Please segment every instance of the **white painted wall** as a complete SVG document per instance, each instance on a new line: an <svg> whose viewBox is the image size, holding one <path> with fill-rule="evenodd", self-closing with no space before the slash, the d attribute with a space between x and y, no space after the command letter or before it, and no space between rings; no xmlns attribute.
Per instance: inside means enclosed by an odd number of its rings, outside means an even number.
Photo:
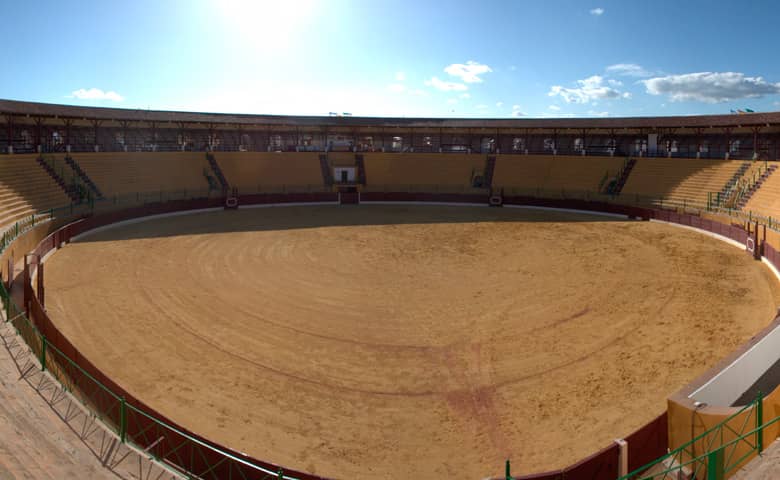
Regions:
<svg viewBox="0 0 780 480"><path fill-rule="evenodd" d="M711 406L730 406L770 368L778 359L778 352L780 352L780 327L777 327L732 363L726 367L701 387L688 396L695 401L704 402Z"/></svg>
<svg viewBox="0 0 780 480"><path fill-rule="evenodd" d="M342 173L343 171L347 172L347 181L351 182L355 181L355 167L334 167L334 178L337 183L342 181Z"/></svg>

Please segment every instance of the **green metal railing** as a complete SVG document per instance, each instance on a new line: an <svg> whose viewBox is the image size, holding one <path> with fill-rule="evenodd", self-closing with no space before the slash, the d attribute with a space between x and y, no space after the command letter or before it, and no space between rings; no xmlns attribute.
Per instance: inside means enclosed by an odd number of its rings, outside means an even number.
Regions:
<svg viewBox="0 0 780 480"><path fill-rule="evenodd" d="M766 428L780 421L780 416L765 422L763 416L763 397L760 392L756 399L710 429L696 436L686 443L663 456L617 479L618 480L676 480L680 478L691 478L713 480L721 480L743 466L754 455L763 453L763 433Z"/></svg>

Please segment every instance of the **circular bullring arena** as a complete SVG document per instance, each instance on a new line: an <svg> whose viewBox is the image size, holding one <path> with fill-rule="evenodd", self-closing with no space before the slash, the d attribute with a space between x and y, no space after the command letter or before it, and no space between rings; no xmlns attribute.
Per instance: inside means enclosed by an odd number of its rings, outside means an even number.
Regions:
<svg viewBox="0 0 780 480"><path fill-rule="evenodd" d="M79 237L46 260L46 307L54 323L73 344L113 381L157 411L190 430L227 447L276 464L326 477L373 479L404 478L481 478L500 475L507 457L525 473L562 468L625 436L665 411L667 398L764 328L780 303L780 289L769 269L732 246L693 231L665 224L570 212L531 209L401 205L331 205L210 211L116 225Z"/></svg>

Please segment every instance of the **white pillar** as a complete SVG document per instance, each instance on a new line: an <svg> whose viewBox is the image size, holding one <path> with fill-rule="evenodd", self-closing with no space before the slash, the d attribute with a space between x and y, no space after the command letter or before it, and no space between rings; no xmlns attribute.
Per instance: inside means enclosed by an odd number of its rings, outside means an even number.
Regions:
<svg viewBox="0 0 780 480"><path fill-rule="evenodd" d="M622 477L628 474L628 444L625 440L621 439L616 439L615 442L618 446L619 450L619 457L618 476Z"/></svg>

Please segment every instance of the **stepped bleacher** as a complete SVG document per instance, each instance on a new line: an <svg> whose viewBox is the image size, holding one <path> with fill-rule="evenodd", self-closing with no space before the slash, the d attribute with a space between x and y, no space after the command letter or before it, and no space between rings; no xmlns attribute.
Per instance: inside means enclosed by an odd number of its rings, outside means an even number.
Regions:
<svg viewBox="0 0 780 480"><path fill-rule="evenodd" d="M561 191L598 193L600 183L606 174L612 178L622 169L625 159L618 157L552 156L531 155L497 155L492 183L495 188L502 188L507 193L535 195L560 194Z"/></svg>
<svg viewBox="0 0 780 480"><path fill-rule="evenodd" d="M61 162L59 162L59 169L57 168L58 163L52 159L48 160L41 156L36 159L37 162L47 173L70 199L72 202L76 203L80 201L80 196L77 188L75 184L72 180L73 175L70 175L71 182L66 181L67 173Z"/></svg>
<svg viewBox="0 0 780 480"><path fill-rule="evenodd" d="M482 191L472 187L473 172L482 172L485 165L485 156L480 154L439 154L435 153L425 154L395 153L365 153L364 158L367 191L408 191L461 192Z"/></svg>
<svg viewBox="0 0 780 480"><path fill-rule="evenodd" d="M70 204L70 199L61 188L37 162L37 155L14 155L0 157L0 204L2 208L0 212L0 231L10 227L16 222L37 213L58 207Z"/></svg>
<svg viewBox="0 0 780 480"><path fill-rule="evenodd" d="M639 158L621 193L622 196L629 196L652 203L656 203L661 200L666 203L683 206L705 207L709 201L708 194L721 192L744 163L740 161L669 158Z"/></svg>
<svg viewBox="0 0 780 480"><path fill-rule="evenodd" d="M91 178L85 173L81 167L70 155L66 155L64 160L68 164L75 174L80 180L92 193L97 199L103 198L103 194Z"/></svg>
<svg viewBox="0 0 780 480"><path fill-rule="evenodd" d="M756 213L762 216L769 217L776 219L780 218L780 175L776 173L777 165L772 164L768 167L757 181L746 194L742 201L741 206L743 211Z"/></svg>
<svg viewBox="0 0 780 480"><path fill-rule="evenodd" d="M206 158L209 164L211 170L210 171L214 176L219 184L219 188L217 188L223 192L227 192L229 190L230 186L222 170L217 161L215 156L211 153L206 153ZM213 182L208 178L209 174L207 173L207 178L209 185L209 190L214 189Z"/></svg>
<svg viewBox="0 0 780 480"><path fill-rule="evenodd" d="M121 153L92 153L74 154L73 158L96 185L107 199L146 193L184 191L192 192L208 190L208 183L202 172L210 166L202 153L194 152L155 153L149 152Z"/></svg>
<svg viewBox="0 0 780 480"><path fill-rule="evenodd" d="M626 160L622 168L615 177L614 182L608 185L608 189L607 193L611 195L619 195L622 191L637 161L636 158L631 157ZM609 180L609 173L607 173L604 178Z"/></svg>
<svg viewBox="0 0 780 480"><path fill-rule="evenodd" d="M292 192L321 191L325 188L323 184L323 175L318 154L309 152L291 153L243 152L218 152L214 154L225 176L232 187L237 187L241 194L248 194L264 192L279 192L283 191Z"/></svg>
<svg viewBox="0 0 780 480"><path fill-rule="evenodd" d="M328 154L319 154L319 159L322 177L323 184L330 187L334 182L332 172L329 165L328 158Z"/></svg>

